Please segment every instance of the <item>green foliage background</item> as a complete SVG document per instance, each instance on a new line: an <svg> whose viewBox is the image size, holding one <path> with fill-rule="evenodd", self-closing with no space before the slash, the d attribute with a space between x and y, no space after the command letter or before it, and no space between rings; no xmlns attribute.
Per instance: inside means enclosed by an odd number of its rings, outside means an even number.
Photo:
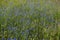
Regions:
<svg viewBox="0 0 60 40"><path fill-rule="evenodd" d="M47 40L60 40L59 37L60 39L60 4L59 6L60 1L58 0L0 0L0 40L2 37L7 38L5 40L7 40L8 37L9 38L17 38L17 40L18 40L19 37L21 40L44 40L42 39Z"/></svg>

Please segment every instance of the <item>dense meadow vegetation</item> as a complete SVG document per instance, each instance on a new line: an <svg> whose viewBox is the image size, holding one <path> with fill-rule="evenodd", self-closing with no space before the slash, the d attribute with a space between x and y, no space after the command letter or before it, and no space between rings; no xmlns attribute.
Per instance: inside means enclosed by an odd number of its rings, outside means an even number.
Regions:
<svg viewBox="0 0 60 40"><path fill-rule="evenodd" d="M0 40L60 40L60 4L59 6L60 2L59 0L0 0Z"/></svg>

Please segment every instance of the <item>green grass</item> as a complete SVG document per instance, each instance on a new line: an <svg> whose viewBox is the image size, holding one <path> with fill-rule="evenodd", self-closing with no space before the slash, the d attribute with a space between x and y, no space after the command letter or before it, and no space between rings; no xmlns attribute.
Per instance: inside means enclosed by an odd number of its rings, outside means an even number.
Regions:
<svg viewBox="0 0 60 40"><path fill-rule="evenodd" d="M3 37L7 39L7 38L11 37L9 38L16 38L18 40L18 36L21 40L44 40L42 39L47 40L60 40L59 37L60 39L60 24L59 26L60 22L60 8L59 10L60 6L57 4L56 3L56 2L51 1L49 4L49 1L45 0L47 1L42 0L38 1L38 0L31 1L33 0L31 0L29 4L29 1L28 0L24 1L25 0L20 1L16 0L11 1L13 0L6 1L2 0L4 1L1 0L0 7L0 39L3 40L1 38Z"/></svg>

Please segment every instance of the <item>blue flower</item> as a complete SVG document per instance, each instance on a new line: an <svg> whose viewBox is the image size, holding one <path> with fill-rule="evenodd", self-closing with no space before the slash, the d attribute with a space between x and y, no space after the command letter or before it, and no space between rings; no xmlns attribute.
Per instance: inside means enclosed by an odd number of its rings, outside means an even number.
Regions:
<svg viewBox="0 0 60 40"><path fill-rule="evenodd" d="M2 40L5 40L5 38L2 38Z"/></svg>
<svg viewBox="0 0 60 40"><path fill-rule="evenodd" d="M16 40L16 38L13 39Z"/></svg>
<svg viewBox="0 0 60 40"><path fill-rule="evenodd" d="M26 32L29 32L29 30L26 30Z"/></svg>
<svg viewBox="0 0 60 40"><path fill-rule="evenodd" d="M11 40L11 38L6 39L9 40Z"/></svg>
<svg viewBox="0 0 60 40"><path fill-rule="evenodd" d="M24 32L21 33L24 34Z"/></svg>

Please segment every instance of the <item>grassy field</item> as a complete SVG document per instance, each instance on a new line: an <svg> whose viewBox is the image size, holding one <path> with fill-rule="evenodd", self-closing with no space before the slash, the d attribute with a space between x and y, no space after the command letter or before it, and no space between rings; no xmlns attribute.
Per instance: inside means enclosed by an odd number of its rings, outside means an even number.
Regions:
<svg viewBox="0 0 60 40"><path fill-rule="evenodd" d="M0 40L60 40L60 4L59 6L60 1L58 0L0 0Z"/></svg>

